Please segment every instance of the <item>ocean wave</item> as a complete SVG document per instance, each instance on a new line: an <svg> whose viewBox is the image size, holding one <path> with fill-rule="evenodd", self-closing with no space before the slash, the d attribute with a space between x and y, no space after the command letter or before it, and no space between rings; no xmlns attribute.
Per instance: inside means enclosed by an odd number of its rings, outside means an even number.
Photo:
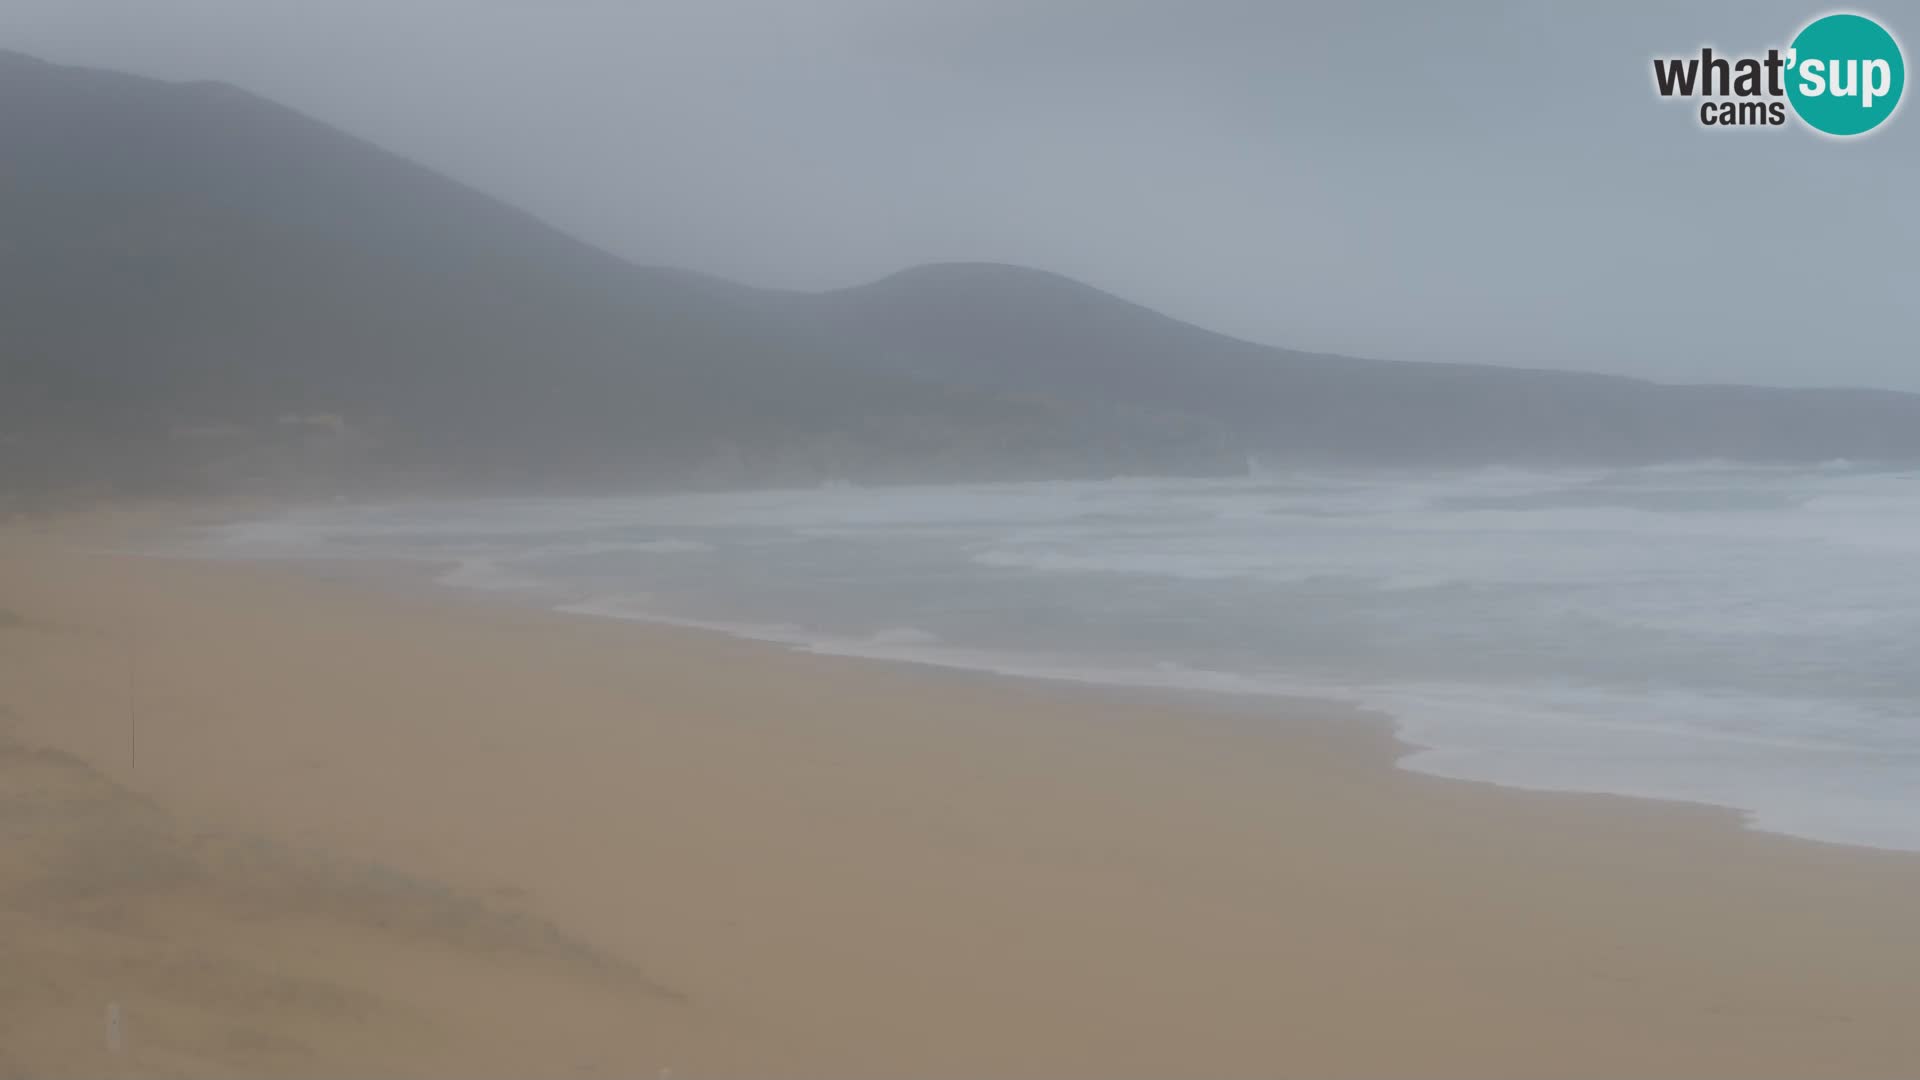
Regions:
<svg viewBox="0 0 1920 1080"><path fill-rule="evenodd" d="M712 544L702 541L672 538L575 542L559 542L532 547L514 556L514 561L526 563L622 554L693 554L708 553L716 550Z"/></svg>
<svg viewBox="0 0 1920 1080"><path fill-rule="evenodd" d="M537 578L515 572L509 569L499 560L487 558L471 558L461 560L435 577L436 583L450 587L491 591L530 591L548 587L550 583Z"/></svg>
<svg viewBox="0 0 1920 1080"><path fill-rule="evenodd" d="M1741 807L1761 828L1883 846L1920 847L1920 681L1907 654L1920 624L1920 581L1909 572L1920 543L1920 476L1859 465L1801 468L1705 462L1653 469L1267 472L1252 478L827 490L571 500L505 500L318 507L217 532L218 554L437 559L447 585L537 598L575 613L700 629L810 652L1119 687L1348 700L1390 713L1415 751L1408 767L1515 786L1652 795Z"/></svg>

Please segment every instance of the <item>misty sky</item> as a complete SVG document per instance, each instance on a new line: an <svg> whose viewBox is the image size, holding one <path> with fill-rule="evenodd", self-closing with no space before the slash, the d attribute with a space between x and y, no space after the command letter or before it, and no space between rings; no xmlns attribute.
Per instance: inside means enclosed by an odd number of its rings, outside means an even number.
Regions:
<svg viewBox="0 0 1920 1080"><path fill-rule="evenodd" d="M985 259L1051 268L1211 328L1274 344L1406 359L1463 360L1614 371L1668 380L1881 385L1920 391L1920 113L1910 101L1876 135L1844 143L1798 129L1703 130L1689 105L1653 95L1649 58L1716 48L1751 53L1785 43L1822 5L1761 0L1629 5L1446 3L1301 4L1216 0L3 0L0 45L60 62L238 83L444 171L636 261L685 266L761 285L829 289L932 260ZM1920 35L1920 5L1867 6L1904 39L1910 67Z"/></svg>

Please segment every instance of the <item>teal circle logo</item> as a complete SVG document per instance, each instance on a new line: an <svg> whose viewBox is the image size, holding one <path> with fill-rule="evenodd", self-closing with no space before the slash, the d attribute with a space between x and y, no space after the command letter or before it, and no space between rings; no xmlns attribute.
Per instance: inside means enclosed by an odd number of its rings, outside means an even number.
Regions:
<svg viewBox="0 0 1920 1080"><path fill-rule="evenodd" d="M1897 108L1904 85L1904 62L1898 43L1886 29L1870 18L1849 12L1823 16L1804 27L1791 43L1787 95L1798 117L1816 130L1835 137L1865 134L1886 120Z"/></svg>

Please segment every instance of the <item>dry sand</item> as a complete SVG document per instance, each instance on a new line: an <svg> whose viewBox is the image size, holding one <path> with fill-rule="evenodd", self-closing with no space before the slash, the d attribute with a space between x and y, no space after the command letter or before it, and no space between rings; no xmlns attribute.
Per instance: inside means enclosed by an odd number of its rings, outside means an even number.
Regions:
<svg viewBox="0 0 1920 1080"><path fill-rule="evenodd" d="M1405 774L1382 724L1314 705L1242 707L1112 695L811 657L709 636L523 610L323 570L76 553L73 528L0 532L0 1075L763 1076L1920 1076L1920 859L1753 834L1725 811L1633 800L1519 793ZM118 1003L122 1049L107 1048L106 1010Z"/></svg>

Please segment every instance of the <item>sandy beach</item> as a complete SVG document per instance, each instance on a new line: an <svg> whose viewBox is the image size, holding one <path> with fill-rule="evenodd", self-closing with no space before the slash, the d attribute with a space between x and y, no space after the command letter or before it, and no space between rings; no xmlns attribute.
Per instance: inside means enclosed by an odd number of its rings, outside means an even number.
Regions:
<svg viewBox="0 0 1920 1080"><path fill-rule="evenodd" d="M1625 799L1524 793L1403 773L1386 722L1310 703L1187 702L808 656L716 636L517 608L358 571L98 554L122 530L24 524L0 534L0 1077L150 1075L1082 1077L1251 1076L1893 1076L1920 1073L1920 858L1755 834L1726 810Z"/></svg>

